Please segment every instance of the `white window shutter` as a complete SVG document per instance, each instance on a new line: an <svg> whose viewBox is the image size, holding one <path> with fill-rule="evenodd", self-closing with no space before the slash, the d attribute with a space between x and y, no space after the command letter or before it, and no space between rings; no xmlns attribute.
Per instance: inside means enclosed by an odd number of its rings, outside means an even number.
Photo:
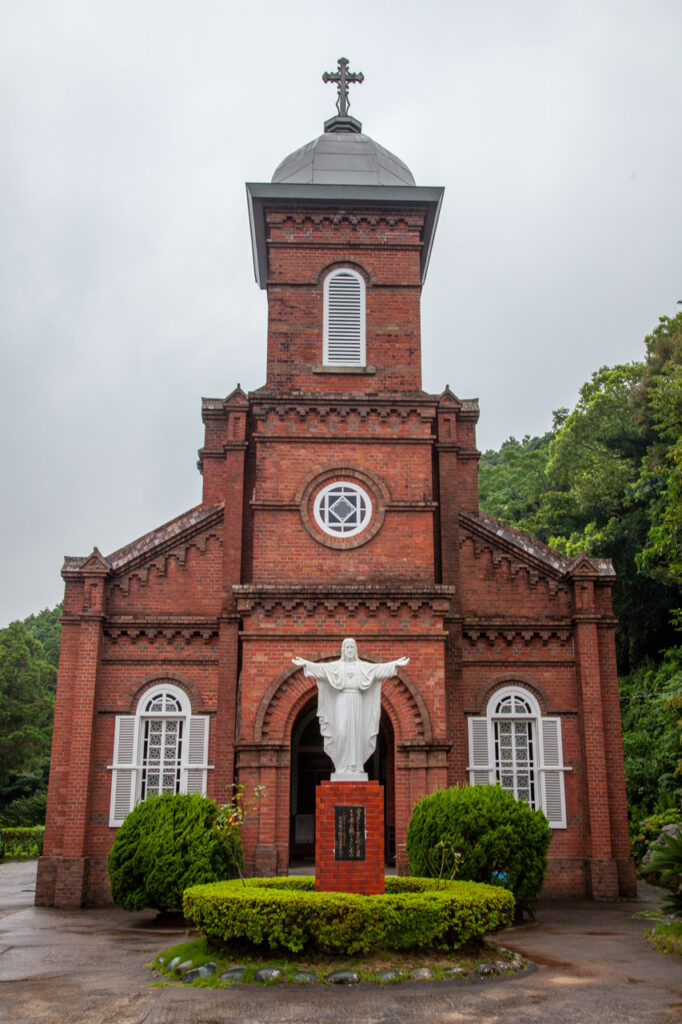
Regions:
<svg viewBox="0 0 682 1024"><path fill-rule="evenodd" d="M357 272L349 270L340 270L331 273L325 281L323 358L326 365L337 365L360 366L365 365L365 288L363 279Z"/></svg>
<svg viewBox="0 0 682 1024"><path fill-rule="evenodd" d="M494 769L490 764L490 751L489 720L485 717L468 717L469 759L469 781L471 785L486 785L494 782Z"/></svg>
<svg viewBox="0 0 682 1024"><path fill-rule="evenodd" d="M113 827L119 827L134 806L136 794L136 779L137 775L135 751L136 731L136 717L132 715L116 716L115 729L113 766L109 825Z"/></svg>
<svg viewBox="0 0 682 1024"><path fill-rule="evenodd" d="M542 804L543 810L552 828L567 828L561 732L561 722L560 718L542 717L540 721L542 740Z"/></svg>
<svg viewBox="0 0 682 1024"><path fill-rule="evenodd" d="M186 758L185 781L182 791L190 794L195 793L206 794L207 772L209 716L191 716L189 720L188 738L186 748Z"/></svg>

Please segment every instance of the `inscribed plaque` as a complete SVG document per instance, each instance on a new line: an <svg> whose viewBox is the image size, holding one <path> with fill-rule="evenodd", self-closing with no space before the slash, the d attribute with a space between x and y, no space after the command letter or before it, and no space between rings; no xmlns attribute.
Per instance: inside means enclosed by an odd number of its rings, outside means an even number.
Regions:
<svg viewBox="0 0 682 1024"><path fill-rule="evenodd" d="M365 860L365 806L357 806L335 805L334 809L335 817L335 860L354 861Z"/></svg>

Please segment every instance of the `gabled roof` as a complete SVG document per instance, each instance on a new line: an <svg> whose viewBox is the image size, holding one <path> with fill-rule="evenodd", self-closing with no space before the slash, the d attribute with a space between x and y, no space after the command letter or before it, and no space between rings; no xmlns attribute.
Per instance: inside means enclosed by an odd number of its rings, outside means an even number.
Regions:
<svg viewBox="0 0 682 1024"><path fill-rule="evenodd" d="M596 576L616 576L610 559L589 558L584 552L576 558L571 559L527 534L496 519L482 512L461 511L460 515L463 523L480 535L494 536L503 548L513 549L518 556L525 557L527 561L539 562L557 576L571 576L579 569L583 573L588 566Z"/></svg>
<svg viewBox="0 0 682 1024"><path fill-rule="evenodd" d="M176 544L178 540L187 538L200 531L212 522L223 518L224 502L211 506L197 506L107 556L106 562L114 572L119 572L137 562L141 562ZM92 555L83 557L66 556L61 574L78 572L92 559Z"/></svg>

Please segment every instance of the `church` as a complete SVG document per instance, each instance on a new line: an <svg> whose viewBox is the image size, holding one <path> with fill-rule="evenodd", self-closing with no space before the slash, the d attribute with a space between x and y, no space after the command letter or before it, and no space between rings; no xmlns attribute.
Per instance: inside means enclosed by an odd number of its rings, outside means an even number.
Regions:
<svg viewBox="0 0 682 1024"><path fill-rule="evenodd" d="M317 720L317 686L293 659L324 663L338 658L343 638L354 638L360 659L377 664L406 658L382 684L376 748L364 769L383 787L386 863L407 874L406 833L414 803L438 787L497 784L546 813L552 832L544 895L613 898L634 893L635 879L629 848L611 593L615 578L611 562L582 555L572 560L480 511L477 491L476 400L421 389L420 305L444 189L416 185L406 164L367 135L349 111L348 85L362 80L343 59L325 80L337 84L337 114L325 122L323 134L282 160L269 183L247 183L255 279L268 296L266 384L247 394L237 384L226 397L202 399L205 440L198 457L203 486L200 504L115 552L64 559L65 596L44 851L38 870L36 904L69 908L108 903L107 857L117 829L137 802L152 794L189 792L228 802L235 783L265 790L242 828L247 872L275 876L315 857L315 788L331 771Z"/></svg>

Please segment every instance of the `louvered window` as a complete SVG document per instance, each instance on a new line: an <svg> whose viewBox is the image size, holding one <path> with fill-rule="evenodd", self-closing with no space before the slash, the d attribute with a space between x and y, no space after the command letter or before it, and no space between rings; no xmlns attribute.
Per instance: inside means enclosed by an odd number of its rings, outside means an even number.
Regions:
<svg viewBox="0 0 682 1024"><path fill-rule="evenodd" d="M565 768L562 760L561 719L541 716L540 708L532 695L518 686L496 692L488 705L486 717L472 717L468 719L470 764L468 768L470 784L498 784L517 799L525 800L535 809L542 809L552 828L566 828L566 818L564 779Z"/></svg>
<svg viewBox="0 0 682 1024"><path fill-rule="evenodd" d="M365 281L358 272L347 268L332 271L324 280L324 308L323 361L326 365L337 366L365 366Z"/></svg>
<svg viewBox="0 0 682 1024"><path fill-rule="evenodd" d="M192 716L188 696L177 687L164 682L146 691L139 703L136 715L121 715L116 718L110 813L110 826L119 826L135 804L149 796L164 794L206 792L208 744L208 716Z"/></svg>

